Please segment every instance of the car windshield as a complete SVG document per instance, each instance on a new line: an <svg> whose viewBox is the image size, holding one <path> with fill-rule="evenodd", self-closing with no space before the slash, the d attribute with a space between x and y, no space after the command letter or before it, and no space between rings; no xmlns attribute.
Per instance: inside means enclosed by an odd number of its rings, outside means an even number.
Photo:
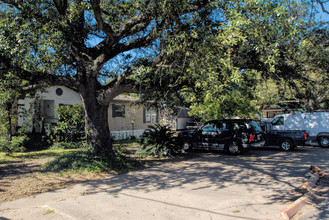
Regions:
<svg viewBox="0 0 329 220"><path fill-rule="evenodd" d="M207 124L202 127L202 131L209 131L207 132L212 131L217 131L217 125L213 123L208 123L210 124Z"/></svg>
<svg viewBox="0 0 329 220"><path fill-rule="evenodd" d="M250 124L255 131L262 131L262 129L260 125L255 121L250 121Z"/></svg>
<svg viewBox="0 0 329 220"><path fill-rule="evenodd" d="M274 118L271 123L273 124L271 125L284 125L284 117L282 116L278 116Z"/></svg>

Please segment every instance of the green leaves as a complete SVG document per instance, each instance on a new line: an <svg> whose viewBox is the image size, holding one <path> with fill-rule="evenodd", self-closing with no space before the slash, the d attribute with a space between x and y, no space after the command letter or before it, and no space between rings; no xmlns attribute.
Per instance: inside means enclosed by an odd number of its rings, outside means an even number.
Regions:
<svg viewBox="0 0 329 220"><path fill-rule="evenodd" d="M175 145L175 142L173 136L173 131L171 131L170 127L165 125L156 124L153 126L148 126L148 129L145 130L143 134L141 139L141 143L143 146L143 148L140 153L150 154L155 156L170 157L180 153L180 147Z"/></svg>
<svg viewBox="0 0 329 220"><path fill-rule="evenodd" d="M56 110L58 114L58 122L54 123L54 128L49 128L47 132L47 136L50 140L48 141L52 142L58 142L62 141L66 142L73 141L82 141L85 137L85 120L82 105L72 104L74 105L65 105L57 107Z"/></svg>
<svg viewBox="0 0 329 220"><path fill-rule="evenodd" d="M29 92L24 89L27 85L27 82L20 79L11 73L1 72L0 79L0 121L1 125L0 126L0 135L3 135L11 137L13 128L15 124L17 117L16 105L18 97Z"/></svg>
<svg viewBox="0 0 329 220"><path fill-rule="evenodd" d="M178 60L184 61L184 75L179 77L186 77L190 83L185 86L181 93L190 104L191 114L202 116L204 120L229 117L254 117L258 113L261 97L263 91L259 91L257 85L270 78L277 80L283 79L287 81L289 77L302 79L301 73L290 64L287 58L297 50L302 28L305 24L303 18L294 13L299 9L304 10L303 6L293 2L289 4L285 1L256 1L232 1L223 6L221 12L216 12L217 19L203 23L197 20L192 20L197 28L185 33L185 41L163 41L170 43L169 51L173 52ZM175 51L171 48L178 48L186 54L179 56L179 51ZM272 97L276 94L267 94ZM301 11L302 16L305 11ZM182 45L187 45L185 49ZM192 32L191 36L187 34Z"/></svg>
<svg viewBox="0 0 329 220"><path fill-rule="evenodd" d="M24 147L24 143L25 145L28 140L28 137L25 135L21 135L23 136L17 136L13 137L10 139L6 137L2 136L0 136L0 152L5 152L6 155L12 155L15 153L19 152L23 152L25 148Z"/></svg>

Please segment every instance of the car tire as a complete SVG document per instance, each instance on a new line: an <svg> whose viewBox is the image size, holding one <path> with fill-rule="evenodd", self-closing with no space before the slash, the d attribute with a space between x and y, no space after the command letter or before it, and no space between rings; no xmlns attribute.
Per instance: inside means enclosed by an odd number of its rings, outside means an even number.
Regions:
<svg viewBox="0 0 329 220"><path fill-rule="evenodd" d="M329 138L327 137L320 137L319 144L320 146L324 148L328 148L329 146Z"/></svg>
<svg viewBox="0 0 329 220"><path fill-rule="evenodd" d="M280 149L284 151L289 151L295 148L293 142L289 140L283 140L280 144Z"/></svg>
<svg viewBox="0 0 329 220"><path fill-rule="evenodd" d="M227 151L232 155L236 155L240 154L241 150L240 152L240 148L236 142L233 142L229 144L227 148Z"/></svg>
<svg viewBox="0 0 329 220"><path fill-rule="evenodd" d="M192 149L192 146L190 142L184 142L183 145L182 150L184 151L188 151Z"/></svg>

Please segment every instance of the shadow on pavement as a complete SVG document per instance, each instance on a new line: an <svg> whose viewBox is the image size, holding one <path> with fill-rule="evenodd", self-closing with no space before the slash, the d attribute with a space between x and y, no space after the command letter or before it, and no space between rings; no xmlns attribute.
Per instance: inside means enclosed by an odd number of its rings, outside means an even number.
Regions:
<svg viewBox="0 0 329 220"><path fill-rule="evenodd" d="M101 180L92 181L85 184L94 186L92 190L87 194L101 191L113 194L117 194L124 190L131 189L146 192L150 192L158 190L165 190L189 186L196 191L202 188L209 188L216 190L238 185L250 186L247 190L253 191L252 185L256 184L258 189L265 192L269 190L274 191L267 198L270 203L285 203L295 199L300 195L294 190L307 180L308 169L311 164L316 160L318 164L328 164L328 157L318 158L317 153L313 152L311 148L301 148L290 152L284 152L277 150L255 150L237 157L224 154L209 154L203 157L179 163L179 165L173 164L155 167L142 171L134 172L134 175L128 174L113 177ZM202 185L204 181L208 184Z"/></svg>

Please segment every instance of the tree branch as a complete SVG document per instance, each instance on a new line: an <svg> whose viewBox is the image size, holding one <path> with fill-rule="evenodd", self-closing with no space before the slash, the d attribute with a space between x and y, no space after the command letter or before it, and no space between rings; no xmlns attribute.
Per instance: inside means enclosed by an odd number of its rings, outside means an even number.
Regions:
<svg viewBox="0 0 329 220"><path fill-rule="evenodd" d="M20 8L18 3L16 2L18 1L12 0L0 0L2 3L8 4L13 6L18 9Z"/></svg>
<svg viewBox="0 0 329 220"><path fill-rule="evenodd" d="M124 93L139 93L152 92L157 90L158 88L154 86L150 87L148 87L138 84L135 80L127 78L130 76L136 73L136 69L129 68L119 76L119 77L108 84L101 89L100 90L100 94L102 94L107 98L102 99L106 101L106 102L110 102L112 97L113 97L113 94L118 95ZM150 62L146 61L147 62L143 62L143 66L154 68L158 68L159 64L161 63L169 57L165 54L161 54L155 58Z"/></svg>
<svg viewBox="0 0 329 220"><path fill-rule="evenodd" d="M60 15L64 16L66 13L66 12L68 5L67 0L53 0L54 3Z"/></svg>
<svg viewBox="0 0 329 220"><path fill-rule="evenodd" d="M42 81L48 84L49 85L60 85L68 87L77 90L78 84L78 82L73 78L75 77L65 76L58 76L54 74L38 71L31 72L12 64L12 59L5 57L2 55L0 55L0 71L3 72L7 72L11 71L15 72L15 75L22 79L33 83L36 82Z"/></svg>
<svg viewBox="0 0 329 220"><path fill-rule="evenodd" d="M146 36L129 41L119 44L117 44L114 50L122 52L128 51L132 49L148 46L149 45L157 39L159 35L164 29L165 24L165 20L162 20L161 22L154 27L153 28Z"/></svg>
<svg viewBox="0 0 329 220"><path fill-rule="evenodd" d="M316 0L320 6L323 12L327 14L329 14L329 11L326 10L324 5L327 1Z"/></svg>
<svg viewBox="0 0 329 220"><path fill-rule="evenodd" d="M154 19L153 16L149 15L147 11L149 9L147 9L145 13L142 13L129 20L121 29L118 34L118 35L121 38L125 37L129 35L129 36L133 35L138 32L145 29L151 22ZM135 29L132 31L133 27Z"/></svg>
<svg viewBox="0 0 329 220"><path fill-rule="evenodd" d="M115 35L113 30L110 25L105 22L104 21L102 17L102 11L100 7L100 0L92 0L91 3L95 18L98 26L100 30L102 30L109 38L111 42L113 42L115 38Z"/></svg>
<svg viewBox="0 0 329 220"><path fill-rule="evenodd" d="M210 3L216 1L214 0L198 0L193 3L192 3L191 7L186 8L188 9L183 10L182 14L180 15L184 14L194 12L199 10L203 8L209 4Z"/></svg>

